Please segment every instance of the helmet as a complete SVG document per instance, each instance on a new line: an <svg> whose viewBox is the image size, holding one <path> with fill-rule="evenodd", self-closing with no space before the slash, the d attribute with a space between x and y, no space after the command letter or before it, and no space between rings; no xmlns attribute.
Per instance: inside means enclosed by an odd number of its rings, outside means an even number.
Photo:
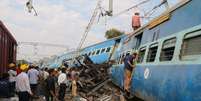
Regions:
<svg viewBox="0 0 201 101"><path fill-rule="evenodd" d="M20 66L20 68L23 72L23 70L27 70L29 67L29 65L28 64L24 64Z"/></svg>

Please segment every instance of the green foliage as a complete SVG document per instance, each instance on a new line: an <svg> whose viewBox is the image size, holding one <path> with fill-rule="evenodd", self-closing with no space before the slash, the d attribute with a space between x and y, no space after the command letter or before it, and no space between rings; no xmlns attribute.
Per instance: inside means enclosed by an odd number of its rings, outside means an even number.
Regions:
<svg viewBox="0 0 201 101"><path fill-rule="evenodd" d="M105 38L109 39L123 35L124 33L114 28L111 29L106 31L105 36Z"/></svg>

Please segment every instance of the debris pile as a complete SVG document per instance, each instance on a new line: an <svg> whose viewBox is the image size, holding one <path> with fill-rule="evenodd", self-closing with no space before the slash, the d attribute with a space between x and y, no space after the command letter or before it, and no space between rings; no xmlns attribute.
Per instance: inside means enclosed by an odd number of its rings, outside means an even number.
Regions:
<svg viewBox="0 0 201 101"><path fill-rule="evenodd" d="M104 64L99 65L95 64L91 64L83 65L80 67L79 67L80 69L79 80L81 84L79 91L80 92L86 93L89 94L94 92L100 88L106 83L107 83L107 82L109 78L108 71L109 66L110 68L109 64L106 63Z"/></svg>
<svg viewBox="0 0 201 101"><path fill-rule="evenodd" d="M83 98L87 99L89 101L125 101L123 100L111 100L117 95L116 93L121 91L115 87L114 89L114 86L109 78L109 67L111 67L111 64L109 63L98 64L94 64L93 61L91 61L89 57L85 57L84 61L82 62L78 61L80 65L77 69L78 69L79 75L79 80L77 81L78 85L78 92L80 97ZM118 93L118 96L122 94Z"/></svg>

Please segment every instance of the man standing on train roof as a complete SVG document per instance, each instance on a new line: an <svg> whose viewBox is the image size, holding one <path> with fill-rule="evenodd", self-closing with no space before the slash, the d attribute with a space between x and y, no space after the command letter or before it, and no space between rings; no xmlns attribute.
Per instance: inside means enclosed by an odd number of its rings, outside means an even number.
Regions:
<svg viewBox="0 0 201 101"><path fill-rule="evenodd" d="M132 27L134 31L141 27L140 14L139 12L135 12L132 18Z"/></svg>
<svg viewBox="0 0 201 101"><path fill-rule="evenodd" d="M138 52L134 52L130 55L126 55L125 59L124 60L124 66L125 64L124 73L124 88L126 92L129 92L131 78L133 70L135 67L137 62Z"/></svg>
<svg viewBox="0 0 201 101"><path fill-rule="evenodd" d="M9 80L11 88L11 92L10 92L13 97L15 93L15 86L17 73L16 70L16 65L14 63L10 63L12 64L9 64L9 71L8 72L9 76Z"/></svg>
<svg viewBox="0 0 201 101"><path fill-rule="evenodd" d="M30 97L30 94L32 97L33 94L30 87L29 78L27 74L26 73L28 69L28 65L26 64L22 65L21 64L20 68L22 72L16 77L16 89L18 93L19 99L19 101L29 101Z"/></svg>

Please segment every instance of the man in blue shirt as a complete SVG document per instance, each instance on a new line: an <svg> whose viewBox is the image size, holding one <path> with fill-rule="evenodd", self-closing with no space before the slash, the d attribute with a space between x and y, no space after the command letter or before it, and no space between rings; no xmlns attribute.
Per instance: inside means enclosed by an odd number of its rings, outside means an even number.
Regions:
<svg viewBox="0 0 201 101"><path fill-rule="evenodd" d="M131 55L127 54L124 60L124 66L125 64L124 73L124 88L126 92L129 92L130 85L131 77L132 72L136 65L137 57L138 53L137 55L137 52L133 52Z"/></svg>

